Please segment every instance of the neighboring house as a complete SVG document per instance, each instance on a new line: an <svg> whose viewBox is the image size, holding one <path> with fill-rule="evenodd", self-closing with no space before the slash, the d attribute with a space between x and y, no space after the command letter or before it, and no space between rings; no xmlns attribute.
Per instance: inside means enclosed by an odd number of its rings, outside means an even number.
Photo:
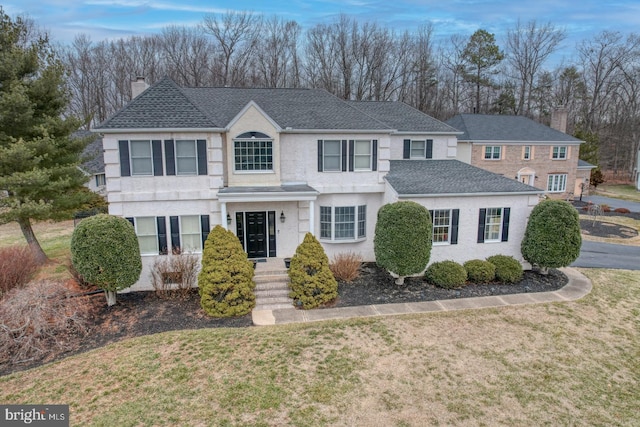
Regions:
<svg viewBox="0 0 640 427"><path fill-rule="evenodd" d="M552 198L568 198L581 193L581 185L584 181L586 166L578 173L579 148L582 141L561 131L549 127L522 116L467 114L460 114L445 122L462 131L462 135L458 137L458 159L467 163L544 190Z"/></svg>
<svg viewBox="0 0 640 427"><path fill-rule="evenodd" d="M576 176L576 181L575 190L574 194L575 198L581 197L585 195L589 195L590 182L590 178L592 170L596 168L597 166L580 159L578 161Z"/></svg>
<svg viewBox="0 0 640 427"><path fill-rule="evenodd" d="M101 137L87 130L79 130L73 134L75 137L82 138L92 137L92 140L83 151L82 156L83 162L79 168L90 178L84 185L92 191L106 197L106 186L105 167L103 155L103 143Z"/></svg>
<svg viewBox="0 0 640 427"><path fill-rule="evenodd" d="M378 209L384 204L398 200L414 200L431 210L434 223L434 245L430 261L450 259L462 262L495 254L512 255L521 261L520 244L529 214L538 200L541 190L457 161L457 130L399 102L347 102L319 89L180 88L167 77L137 96L125 107L93 131L102 133L109 212L129 219L136 229L143 257L144 272L134 289L150 289L150 269L155 260L177 248L199 254L210 229L218 223L236 234L250 258L291 257L307 232L315 234L330 257L343 252L358 252L365 261L375 261L373 240Z"/></svg>

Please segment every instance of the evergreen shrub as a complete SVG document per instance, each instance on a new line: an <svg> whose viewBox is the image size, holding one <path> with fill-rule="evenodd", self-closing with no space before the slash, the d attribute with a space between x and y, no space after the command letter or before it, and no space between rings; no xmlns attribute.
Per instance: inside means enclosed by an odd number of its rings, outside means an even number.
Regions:
<svg viewBox="0 0 640 427"><path fill-rule="evenodd" d="M297 247L295 255L292 257L289 271L290 285L291 291L288 295L294 299L295 305L305 309L311 309L330 302L336 299L338 295L338 284L329 267L329 261L321 245L318 241L311 233L307 233L302 243Z"/></svg>
<svg viewBox="0 0 640 427"><path fill-rule="evenodd" d="M71 241L71 261L76 271L89 283L105 290L108 306L116 303L116 292L129 287L137 282L141 273L142 265L137 236L131 223L123 218L105 214L100 214L83 220L74 229Z"/></svg>
<svg viewBox="0 0 640 427"><path fill-rule="evenodd" d="M486 283L490 282L494 280L496 275L496 267L489 262L484 260L475 259L467 261L463 265L467 273L467 277L470 282L479 284Z"/></svg>
<svg viewBox="0 0 640 427"><path fill-rule="evenodd" d="M520 281L523 275L523 269L521 263L513 257L504 255L495 255L487 258L487 261L495 266L495 275L497 280L504 283L514 283Z"/></svg>
<svg viewBox="0 0 640 427"><path fill-rule="evenodd" d="M201 301L201 306L208 315L215 317L224 317L241 316L249 313L255 306L255 284L253 280L254 271L252 262L248 260L247 255L244 251L238 238L231 232L218 225L211 230L205 243L202 258L202 267L198 277L198 284Z"/></svg>
<svg viewBox="0 0 640 427"><path fill-rule="evenodd" d="M444 261L434 262L428 267L425 273L425 278L432 284L443 288L450 289L462 287L466 284L467 276L467 272L462 264L449 260Z"/></svg>

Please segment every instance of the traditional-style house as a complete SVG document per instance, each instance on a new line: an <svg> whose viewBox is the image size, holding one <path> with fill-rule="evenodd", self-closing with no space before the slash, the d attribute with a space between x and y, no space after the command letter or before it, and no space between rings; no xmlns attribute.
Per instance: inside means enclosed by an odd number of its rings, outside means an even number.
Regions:
<svg viewBox="0 0 640 427"><path fill-rule="evenodd" d="M173 248L200 253L210 228L218 224L235 232L250 258L291 257L307 232L315 234L330 257L341 252L358 252L365 261L374 261L373 239L378 209L385 203L401 200L414 200L431 210L434 224L432 261L451 259L462 262L495 254L512 255L521 261L520 246L528 216L542 191L524 183L474 167L458 160L458 130L399 102L349 102L317 89L184 88L166 78L144 91L94 131L102 134L109 213L127 218L134 224L143 257L144 272L134 289L150 289L150 269L155 259L171 252Z"/></svg>

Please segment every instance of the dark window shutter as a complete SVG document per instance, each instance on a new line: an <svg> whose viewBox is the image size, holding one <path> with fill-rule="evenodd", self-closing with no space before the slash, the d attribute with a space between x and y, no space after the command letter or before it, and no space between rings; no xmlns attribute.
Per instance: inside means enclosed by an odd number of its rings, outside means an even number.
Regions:
<svg viewBox="0 0 640 427"><path fill-rule="evenodd" d="M479 218L477 242L480 243L484 243L485 221L486 223L486 210L487 209L483 208L479 210Z"/></svg>
<svg viewBox="0 0 640 427"><path fill-rule="evenodd" d="M210 219L209 215L201 215L200 218L201 225L202 245L203 250L204 250L204 246L209 234L210 230Z"/></svg>
<svg viewBox="0 0 640 427"><path fill-rule="evenodd" d="M179 220L179 216L171 216L170 219L171 244L172 248L172 252L180 249L180 239Z"/></svg>
<svg viewBox="0 0 640 427"><path fill-rule="evenodd" d="M323 170L323 142L322 140L318 140L317 142L318 148L318 172L322 172Z"/></svg>
<svg viewBox="0 0 640 427"><path fill-rule="evenodd" d="M378 145L378 141L373 139L372 144L372 171L377 171L377 157Z"/></svg>
<svg viewBox="0 0 640 427"><path fill-rule="evenodd" d="M170 176L172 175L176 175L175 160L175 149L174 140L165 140L164 143L165 147L166 167L166 175Z"/></svg>
<svg viewBox="0 0 640 427"><path fill-rule="evenodd" d="M432 243L433 241L433 219L434 211L432 210L428 210L430 216L432 227Z"/></svg>
<svg viewBox="0 0 640 427"><path fill-rule="evenodd" d="M275 233L276 225L275 227L276 219L276 211L268 211L268 233L269 253L269 257L276 257L276 237Z"/></svg>
<svg viewBox="0 0 640 427"><path fill-rule="evenodd" d="M354 149L355 141L353 140L349 140L349 152L348 163L349 171L354 171Z"/></svg>
<svg viewBox="0 0 640 427"><path fill-rule="evenodd" d="M162 141L158 140L152 140L152 154L153 162L154 176L163 176L162 148Z"/></svg>
<svg viewBox="0 0 640 427"><path fill-rule="evenodd" d="M133 217L126 217L125 219L131 223L131 225L135 227L135 221Z"/></svg>
<svg viewBox="0 0 640 427"><path fill-rule="evenodd" d="M510 212L510 208L503 208L502 236L501 239L502 242L507 242L508 240L509 228Z"/></svg>
<svg viewBox="0 0 640 427"><path fill-rule="evenodd" d="M198 175L208 175L207 164L207 153L206 140L197 140L197 163Z"/></svg>
<svg viewBox="0 0 640 427"><path fill-rule="evenodd" d="M341 152L342 170L343 172L347 171L347 140L342 140L341 147Z"/></svg>
<svg viewBox="0 0 640 427"><path fill-rule="evenodd" d="M426 141L426 159L432 159L433 157L433 140L429 139L427 140Z"/></svg>
<svg viewBox="0 0 640 427"><path fill-rule="evenodd" d="M130 162L129 149L129 145L128 141L124 140L119 140L119 149L120 163L121 175L122 177L127 176L131 176Z"/></svg>
<svg viewBox="0 0 640 427"><path fill-rule="evenodd" d="M459 209L453 209L452 211L451 224L451 236L450 243L453 244L457 244L458 242L458 236L459 214Z"/></svg>
<svg viewBox="0 0 640 427"><path fill-rule="evenodd" d="M410 139L406 139L404 140L403 151L403 159L409 159L410 157L411 144L411 140Z"/></svg>
<svg viewBox="0 0 640 427"><path fill-rule="evenodd" d="M159 251L160 255L166 255L168 252L167 238L166 227L166 217L162 216L160 217L156 217L158 237L158 243Z"/></svg>

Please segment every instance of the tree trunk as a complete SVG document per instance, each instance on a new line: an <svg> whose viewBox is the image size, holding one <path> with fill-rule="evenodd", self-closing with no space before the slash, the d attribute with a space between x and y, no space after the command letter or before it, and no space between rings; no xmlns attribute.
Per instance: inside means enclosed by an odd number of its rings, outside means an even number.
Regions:
<svg viewBox="0 0 640 427"><path fill-rule="evenodd" d="M544 275L548 275L549 273L549 269L548 267L544 267L540 266L539 269L539 274Z"/></svg>
<svg viewBox="0 0 640 427"><path fill-rule="evenodd" d="M29 218L19 219L17 221L19 224L25 238L39 266L45 263L49 260L47 256L42 249L34 233Z"/></svg>
<svg viewBox="0 0 640 427"><path fill-rule="evenodd" d="M405 276L400 276L395 279L395 284L400 286L404 285L404 282Z"/></svg>
<svg viewBox="0 0 640 427"><path fill-rule="evenodd" d="M116 291L113 291L105 290L105 294L107 302L107 304L109 307L115 305L116 303L116 295L117 295Z"/></svg>

